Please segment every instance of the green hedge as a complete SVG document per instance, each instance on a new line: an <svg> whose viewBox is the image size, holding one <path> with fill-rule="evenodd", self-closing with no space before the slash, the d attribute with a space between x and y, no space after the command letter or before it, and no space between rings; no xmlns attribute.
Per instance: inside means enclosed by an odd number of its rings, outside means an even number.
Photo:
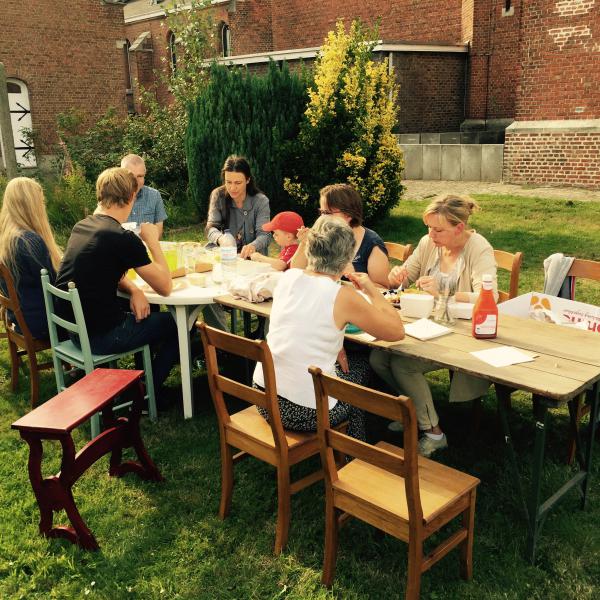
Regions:
<svg viewBox="0 0 600 600"><path fill-rule="evenodd" d="M289 143L297 136L299 123L307 101L306 75L291 74L285 62L280 68L276 63L271 62L265 75L252 75L245 69L233 69L215 64L211 68L210 79L206 88L189 108L189 119L186 142L190 191L201 215L206 215L210 191L221 184L220 172L226 156L236 154L246 156L251 163L256 182L270 199L271 213L294 208L288 195L283 188L283 179L289 159Z"/></svg>

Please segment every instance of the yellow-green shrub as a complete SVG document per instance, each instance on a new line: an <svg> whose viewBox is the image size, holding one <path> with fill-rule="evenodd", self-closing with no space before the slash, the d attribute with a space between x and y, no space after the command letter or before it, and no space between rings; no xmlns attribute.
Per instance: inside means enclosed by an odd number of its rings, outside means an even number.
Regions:
<svg viewBox="0 0 600 600"><path fill-rule="evenodd" d="M401 182L403 167L402 153L392 132L396 119L396 87L386 61L375 62L372 53L378 32L366 30L359 21L354 21L348 31L341 20L335 30L329 33L315 64L314 83L309 92L309 101L301 126L294 153L297 159L291 163L292 171L285 181L285 188L306 214L313 212L318 200L318 189L330 183L346 182L354 185L363 197L365 220L372 221L382 218L398 203L403 189Z"/></svg>

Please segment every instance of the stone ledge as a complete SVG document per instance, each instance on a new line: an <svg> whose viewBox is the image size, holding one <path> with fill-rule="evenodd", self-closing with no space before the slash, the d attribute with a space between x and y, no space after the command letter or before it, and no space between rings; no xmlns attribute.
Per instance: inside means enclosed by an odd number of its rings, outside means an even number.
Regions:
<svg viewBox="0 0 600 600"><path fill-rule="evenodd" d="M562 133L600 133L600 119L585 119L579 120L575 120L516 121L506 128L506 134L537 133L555 134Z"/></svg>

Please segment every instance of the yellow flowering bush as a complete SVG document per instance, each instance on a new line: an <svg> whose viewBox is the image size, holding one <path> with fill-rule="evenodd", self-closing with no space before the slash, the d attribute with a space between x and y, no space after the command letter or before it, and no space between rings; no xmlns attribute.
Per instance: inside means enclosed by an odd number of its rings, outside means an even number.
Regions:
<svg viewBox="0 0 600 600"><path fill-rule="evenodd" d="M337 182L346 182L355 186L364 198L365 220L372 221L385 216L399 201L403 188L401 182L403 167L402 153L392 132L396 119L396 104L397 90L386 61L375 62L372 54L377 38L377 30L368 30L358 21L354 21L348 31L343 22L339 20L335 30L329 33L316 60L313 85L309 91L309 99L296 144L296 159L291 166L293 170L284 181L285 189L305 213L311 213L318 200L318 190L325 185Z"/></svg>

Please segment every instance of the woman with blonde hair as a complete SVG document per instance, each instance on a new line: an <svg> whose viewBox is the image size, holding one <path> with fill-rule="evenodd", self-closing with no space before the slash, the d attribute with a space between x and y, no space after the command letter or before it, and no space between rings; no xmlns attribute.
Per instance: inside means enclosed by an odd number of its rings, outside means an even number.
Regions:
<svg viewBox="0 0 600 600"><path fill-rule="evenodd" d="M396 286L413 283L436 298L443 281L455 292L455 301L460 302L475 302L482 285L482 276L487 273L493 277L494 293L497 299L496 264L493 249L486 239L468 226L468 220L471 214L480 207L469 198L452 195L447 195L436 199L428 205L423 214L423 221L428 228L428 234L422 237L415 251L402 266L394 267L389 274L389 285ZM439 425L439 419L435 409L431 392L424 373L442 368L433 361L409 358L376 350L371 353L370 361L372 368L394 391L403 393L412 398L415 405L419 427L423 434L419 442L419 452L425 456L429 456L439 449L447 447L446 437ZM450 401L467 401L484 395L490 382L461 373L455 373L450 387ZM402 425L394 421L389 428L397 431Z"/></svg>
<svg viewBox="0 0 600 600"><path fill-rule="evenodd" d="M61 258L61 252L55 241L46 211L45 199L42 187L35 180L25 177L11 179L6 187L0 212L0 262L8 268L14 280L24 318L34 338L41 339L48 339L48 330L40 276L41 268L47 269L53 283ZM10 312L7 317L18 328L13 316Z"/></svg>

